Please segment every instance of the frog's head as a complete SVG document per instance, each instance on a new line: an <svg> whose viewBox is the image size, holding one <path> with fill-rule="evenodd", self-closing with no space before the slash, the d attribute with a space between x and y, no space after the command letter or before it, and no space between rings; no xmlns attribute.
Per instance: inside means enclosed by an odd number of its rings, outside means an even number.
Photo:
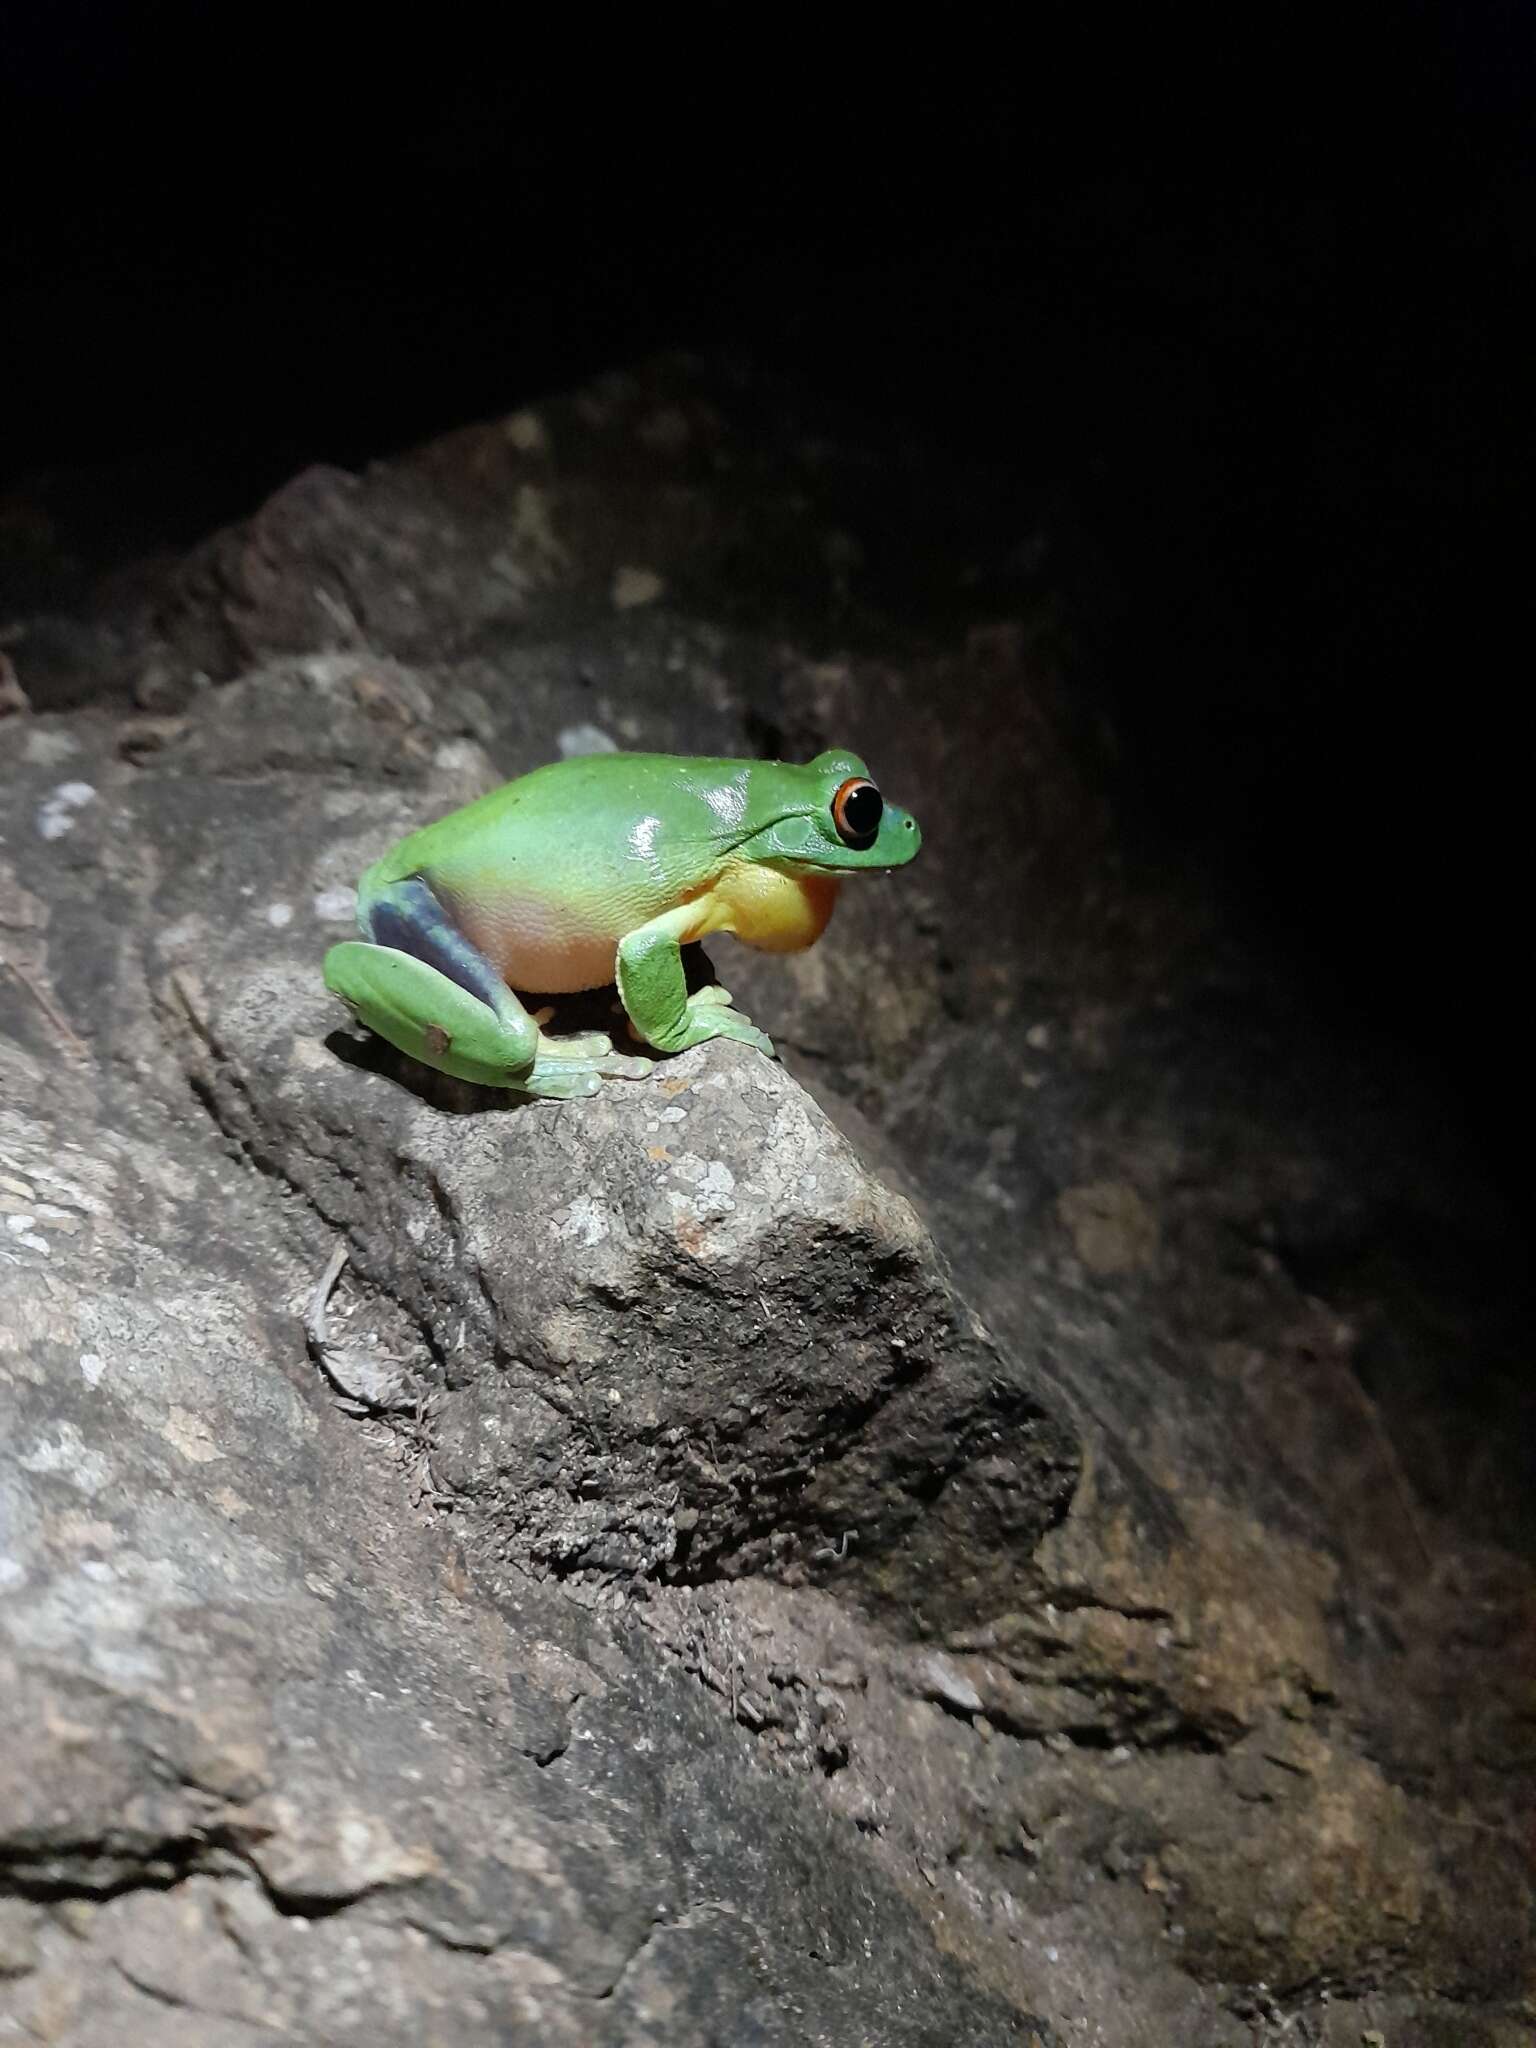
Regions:
<svg viewBox="0 0 1536 2048"><path fill-rule="evenodd" d="M753 802L767 820L736 849L746 859L823 873L888 870L908 863L920 849L921 833L912 814L884 800L862 759L847 750L834 748L805 765L762 764L753 777Z"/></svg>

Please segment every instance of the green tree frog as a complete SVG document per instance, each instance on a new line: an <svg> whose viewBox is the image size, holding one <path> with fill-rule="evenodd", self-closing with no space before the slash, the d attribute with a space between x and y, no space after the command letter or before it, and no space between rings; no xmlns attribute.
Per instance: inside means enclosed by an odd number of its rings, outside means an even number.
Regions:
<svg viewBox="0 0 1536 2048"><path fill-rule="evenodd" d="M637 1078L654 1062L615 1052L604 1034L545 1036L550 1010L528 1011L515 993L557 996L615 983L636 1036L659 1050L673 1053L715 1037L733 1038L772 1055L772 1044L716 985L688 991L680 947L721 931L769 953L803 950L823 934L845 875L907 864L921 845L914 817L883 799L861 758L837 748L804 765L635 753L598 754L555 762L523 776L405 838L362 876L358 896L359 940L336 944L325 957L325 982L371 1030L428 1066L468 1081L564 1099L594 1093L605 1078Z"/></svg>

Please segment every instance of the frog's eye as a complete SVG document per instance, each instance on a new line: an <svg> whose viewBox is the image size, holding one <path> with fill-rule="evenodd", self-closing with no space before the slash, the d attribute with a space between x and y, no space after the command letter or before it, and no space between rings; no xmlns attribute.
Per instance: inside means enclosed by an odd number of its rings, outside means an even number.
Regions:
<svg viewBox="0 0 1536 2048"><path fill-rule="evenodd" d="M852 848L861 851L874 843L883 811L883 800L877 787L864 776L847 779L836 791L831 805L833 821L841 839Z"/></svg>

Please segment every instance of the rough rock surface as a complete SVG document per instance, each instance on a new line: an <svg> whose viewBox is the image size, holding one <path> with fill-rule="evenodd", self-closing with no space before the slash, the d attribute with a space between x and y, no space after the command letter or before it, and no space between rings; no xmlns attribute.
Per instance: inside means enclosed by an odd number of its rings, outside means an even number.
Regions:
<svg viewBox="0 0 1536 2048"><path fill-rule="evenodd" d="M425 1510L427 1418L393 1433L348 1419L306 1356L296 1313L310 1290L313 1230L241 1164L210 1148L196 1103L158 1101L154 1017L98 951L93 978L124 996L94 1059L57 1040L51 980L8 977L0 1140L4 1546L0 1556L0 2024L27 2041L223 2046L257 2038L344 2043L854 2042L877 2020L882 2040L1028 2040L1020 2015L945 1964L891 1884L840 1843L829 1817L743 1768L745 1736L723 1727L685 1671L599 1600L588 1610L522 1573L472 1575L447 1521ZM39 976L63 964L71 917L68 886L53 919L12 889L50 949ZM459 1375L402 1346L401 1365L447 1400ZM72 870L88 892L102 880L94 858Z"/></svg>
<svg viewBox="0 0 1536 2048"><path fill-rule="evenodd" d="M61 691L13 636L14 710L0 710L0 1658L0 2015L42 2041L1004 2042L1482 2044L1529 2039L1532 1584L1506 1332L1439 1250L1490 1234L1413 1078L1317 1045L1307 1010L1199 897L1128 853L1094 726L1073 706L1043 590L984 559L959 564L881 507L886 482L847 453L723 417L751 400L676 365L458 436L359 478L314 471L174 572L132 626L38 629L38 659L95 679ZM515 1106L421 1074L349 1032L314 971L362 866L402 829L555 752L611 744L803 755L835 739L859 744L924 821L924 860L846 897L827 942L788 963L719 950L717 964L787 1060L707 1047L585 1103ZM1473 1349L1504 1406L1448 1431L1431 1396ZM320 1347L300 1320L337 1239L349 1251Z"/></svg>

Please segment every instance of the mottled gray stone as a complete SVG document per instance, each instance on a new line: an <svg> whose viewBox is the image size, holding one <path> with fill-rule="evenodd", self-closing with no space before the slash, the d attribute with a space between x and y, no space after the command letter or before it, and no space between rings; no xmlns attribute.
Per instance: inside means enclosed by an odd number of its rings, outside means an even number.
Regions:
<svg viewBox="0 0 1536 2048"><path fill-rule="evenodd" d="M1127 863L1099 754L1034 616L906 633L849 579L851 465L745 452L684 367L464 433L356 479L314 471L178 570L140 649L138 710L93 710L89 677L4 721L0 794L0 2014L49 2042L596 2043L1277 2043L1351 2015L1410 2040L1507 2041L1529 1978L1528 1566L1420 1497L1432 1427L1387 1385L1383 1419L1361 1392L1362 1317L1423 1345L1407 1295L1335 1300L1289 1247L1390 1228L1402 1185L1443 1221L1458 1187L1416 1144L1413 1099L1388 1114L1307 1049L1306 1024L1202 902ZM707 1047L587 1103L515 1105L427 1077L349 1031L316 974L361 868L401 830L566 747L607 742L713 753L859 743L925 823L923 862L846 899L828 941L791 962L720 951L717 964L786 1057ZM350 1255L327 1312L336 1378L306 1351L302 1314L338 1240Z"/></svg>
<svg viewBox="0 0 1536 2048"><path fill-rule="evenodd" d="M694 1688L666 1675L658 1654L526 1585L513 1627L473 1587L450 1541L414 1514L405 1450L346 1421L331 1405L281 1304L303 1275L279 1237L244 1281L211 1271L187 1231L221 1168L164 1126L159 1154L116 1125L102 1076L58 1073L15 1051L0 1129L0 1174L56 1198L36 1206L43 1253L9 1231L0 1307L4 1528L0 1565L0 1887L0 2015L65 2048L128 2039L214 2044L258 2035L332 2042L705 2042L739 2010L764 2041L857 2039L866 2013L891 1998L889 2039L931 2041L962 2010L977 2039L1017 2040L1018 2025L920 1958L897 1897L840 1884L827 1822L728 1771L701 1781L693 1761L716 1734ZM260 1227L260 1188L235 1172L221 1223L237 1239ZM154 1228L165 1204L180 1228Z"/></svg>

